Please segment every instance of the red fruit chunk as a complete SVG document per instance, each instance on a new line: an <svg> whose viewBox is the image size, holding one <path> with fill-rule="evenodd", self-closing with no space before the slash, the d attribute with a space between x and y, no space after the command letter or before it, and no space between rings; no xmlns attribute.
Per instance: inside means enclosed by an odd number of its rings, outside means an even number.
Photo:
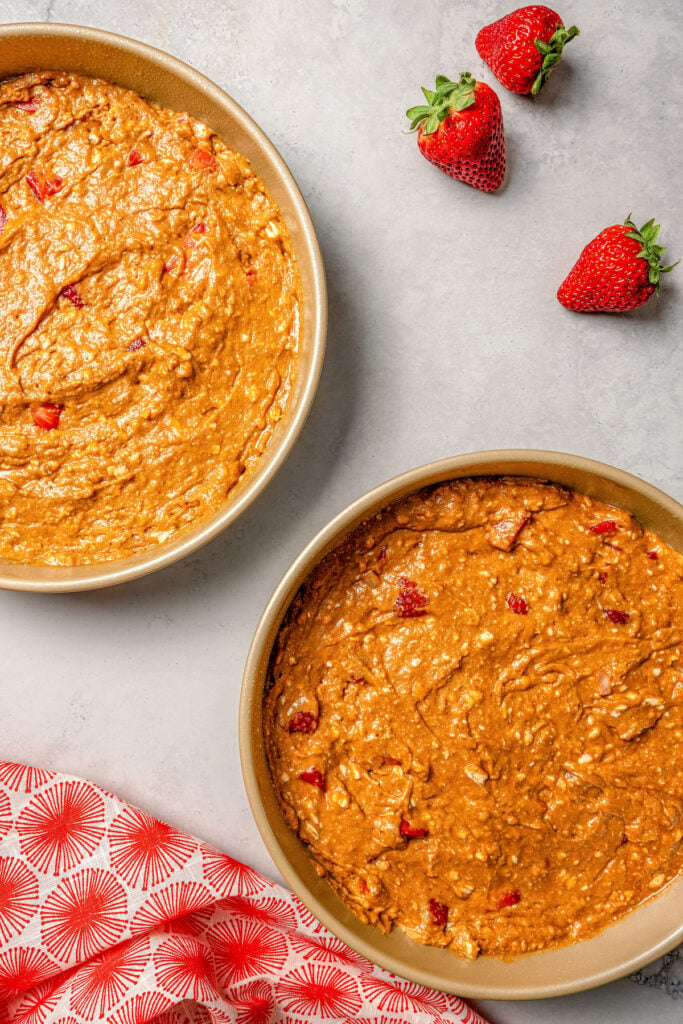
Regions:
<svg viewBox="0 0 683 1024"><path fill-rule="evenodd" d="M430 913L434 924L445 929L448 923L449 910L448 906L434 899L430 899L428 904Z"/></svg>
<svg viewBox="0 0 683 1024"><path fill-rule="evenodd" d="M589 527L591 533L598 534L613 534L617 532L618 528L616 521L612 520L605 520L593 525Z"/></svg>
<svg viewBox="0 0 683 1024"><path fill-rule="evenodd" d="M676 265L662 266L661 259L665 248L657 244L660 227L651 220L639 229L629 218L622 224L612 225L601 232L584 248L575 264L557 292L558 301L568 309L586 312L617 312L635 309L648 301L659 288L661 274L670 272Z"/></svg>
<svg viewBox="0 0 683 1024"><path fill-rule="evenodd" d="M27 100L16 101L11 105L26 112L35 112L39 107L41 102L40 97L34 96Z"/></svg>
<svg viewBox="0 0 683 1024"><path fill-rule="evenodd" d="M657 550L653 549L652 550L646 551L646 556L652 560L658 560L658 554Z"/></svg>
<svg viewBox="0 0 683 1024"><path fill-rule="evenodd" d="M522 530L531 518L529 514L521 510L493 523L488 524L485 530L485 537L489 544L498 549L508 551L512 549Z"/></svg>
<svg viewBox="0 0 683 1024"><path fill-rule="evenodd" d="M186 264L186 259L184 255L180 254L174 254L163 267L163 271L173 277L179 277L183 274Z"/></svg>
<svg viewBox="0 0 683 1024"><path fill-rule="evenodd" d="M73 304L77 308L83 308L84 303L75 285L68 285L63 289L61 294Z"/></svg>
<svg viewBox="0 0 683 1024"><path fill-rule="evenodd" d="M317 727L318 722L317 718L312 712L302 711L295 714L290 720L288 724L288 730L290 734L297 733L312 733Z"/></svg>
<svg viewBox="0 0 683 1024"><path fill-rule="evenodd" d="M4 207L0 204L0 233L3 230L7 220L7 215Z"/></svg>
<svg viewBox="0 0 683 1024"><path fill-rule="evenodd" d="M386 559L387 555L387 550L386 546L382 546L378 552L377 561L382 564Z"/></svg>
<svg viewBox="0 0 683 1024"><path fill-rule="evenodd" d="M212 171L218 169L218 162L211 152L197 147L190 158L190 166L196 169Z"/></svg>
<svg viewBox="0 0 683 1024"><path fill-rule="evenodd" d="M128 166L135 166L141 164L143 161L143 157L141 153L136 149L132 148L128 156Z"/></svg>
<svg viewBox="0 0 683 1024"><path fill-rule="evenodd" d="M528 614L528 604L524 598L513 593L509 593L506 598L506 602L509 608L516 614L524 615Z"/></svg>
<svg viewBox="0 0 683 1024"><path fill-rule="evenodd" d="M42 172L33 170L26 177L26 181L38 200L42 203L45 198L56 194L61 188L63 184L63 179L56 177L49 180Z"/></svg>
<svg viewBox="0 0 683 1024"><path fill-rule="evenodd" d="M192 249L198 245L201 235L205 234L207 230L207 225L203 222L199 222L190 229L187 234L184 242L185 248Z"/></svg>
<svg viewBox="0 0 683 1024"><path fill-rule="evenodd" d="M520 902L521 898L519 891L515 890L504 893L498 900L497 905L498 909L502 909L508 907L513 906Z"/></svg>
<svg viewBox="0 0 683 1024"><path fill-rule="evenodd" d="M604 585L606 583L608 575L607 571L602 571L601 573L600 571L598 578L600 583Z"/></svg>
<svg viewBox="0 0 683 1024"><path fill-rule="evenodd" d="M475 41L476 50L489 66L492 72L505 87L515 93L536 95L562 57L563 47L580 32L574 25L566 29L559 15L544 5L531 5L516 10L480 30Z"/></svg>
<svg viewBox="0 0 683 1024"><path fill-rule="evenodd" d="M408 838L424 837L428 835L428 830L425 828L414 828L406 819L401 818L399 831L400 831L401 836Z"/></svg>
<svg viewBox="0 0 683 1024"><path fill-rule="evenodd" d="M326 792L327 786L325 776L317 770L311 770L300 773L299 777L303 781L313 785L320 789L322 792Z"/></svg>
<svg viewBox="0 0 683 1024"><path fill-rule="evenodd" d="M44 430L49 431L58 427L64 407L60 405L47 403L39 405L30 406L30 412L34 422L38 427Z"/></svg>
<svg viewBox="0 0 683 1024"><path fill-rule="evenodd" d="M127 347L127 351L133 352L137 351L145 347L146 343L145 338L140 337L130 342L130 343Z"/></svg>
<svg viewBox="0 0 683 1024"><path fill-rule="evenodd" d="M610 622L617 624L624 624L628 622L630 617L629 613L627 612L615 609L603 609L603 613Z"/></svg>
<svg viewBox="0 0 683 1024"><path fill-rule="evenodd" d="M404 618L420 617L426 614L427 596L419 591L417 583L404 577L399 577L399 581L400 592L394 604L394 609L397 615Z"/></svg>

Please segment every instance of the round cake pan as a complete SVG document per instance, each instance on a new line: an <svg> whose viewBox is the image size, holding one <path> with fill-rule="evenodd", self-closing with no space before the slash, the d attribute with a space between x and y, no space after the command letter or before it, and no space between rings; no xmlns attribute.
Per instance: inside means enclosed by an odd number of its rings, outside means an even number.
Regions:
<svg viewBox="0 0 683 1024"><path fill-rule="evenodd" d="M289 569L269 603L256 632L246 664L240 708L240 743L243 772L248 796L258 828L275 863L288 884L323 924L359 953L398 976L461 996L498 999L527 999L553 997L588 989L622 977L669 951L683 940L683 878L668 887L660 896L645 903L594 938L557 949L529 954L508 963L486 956L469 963L447 950L419 945L397 929L387 936L372 926L363 924L339 901L329 884L319 877L303 844L285 824L276 802L265 753L262 728L263 696L273 644L284 616L299 587L325 554L366 518L398 498L420 488L453 478L495 475L521 475L559 483L630 512L671 546L683 553L683 507L661 491L626 472L586 458L548 451L502 450L462 455L425 465L386 482L352 503L314 538Z"/></svg>
<svg viewBox="0 0 683 1024"><path fill-rule="evenodd" d="M287 410L251 476L230 496L222 509L168 542L125 559L71 567L36 566L0 560L0 587L7 589L58 592L93 589L117 584L148 574L190 554L232 523L255 499L282 465L302 429L316 390L324 356L327 316L327 301L323 263L313 224L301 193L283 159L261 129L233 99L203 75L176 58L143 43L97 29L64 24L24 23L0 26L0 78L40 69L71 71L107 80L128 88L167 108L188 113L214 130L229 146L246 156L280 208L290 234L301 277L303 296L303 328L296 381Z"/></svg>

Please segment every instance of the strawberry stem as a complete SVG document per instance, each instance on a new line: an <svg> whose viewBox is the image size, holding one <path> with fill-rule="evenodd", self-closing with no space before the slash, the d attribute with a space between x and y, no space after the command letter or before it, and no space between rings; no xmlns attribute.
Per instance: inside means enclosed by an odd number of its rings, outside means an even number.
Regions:
<svg viewBox="0 0 683 1024"><path fill-rule="evenodd" d="M442 74L435 77L436 90L432 91L422 88L427 104L409 108L405 115L411 120L410 131L415 131L423 124L423 135L433 134L452 111L461 111L473 105L475 101L474 92L477 83L470 72L463 72L458 83L452 81Z"/></svg>
<svg viewBox="0 0 683 1024"><path fill-rule="evenodd" d="M572 39L579 34L579 29L575 26L566 29L564 25L558 25L557 29L548 42L536 38L534 42L537 49L543 57L541 68L531 90L532 95L537 95L547 80L552 71L561 59L564 46Z"/></svg>
<svg viewBox="0 0 683 1024"><path fill-rule="evenodd" d="M661 266L661 257L666 248L656 244L661 226L652 219L638 229L629 215L623 223L631 229L625 236L639 242L642 247L636 256L646 259L649 265L649 282L655 286L655 290L659 292L660 274L670 272L680 261L668 266Z"/></svg>

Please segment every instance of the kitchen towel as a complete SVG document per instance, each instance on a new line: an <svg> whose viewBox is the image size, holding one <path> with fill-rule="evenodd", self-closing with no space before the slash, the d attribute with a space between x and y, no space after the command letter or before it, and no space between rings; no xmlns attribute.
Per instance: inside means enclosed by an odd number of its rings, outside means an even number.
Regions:
<svg viewBox="0 0 683 1024"><path fill-rule="evenodd" d="M369 962L327 931L296 897L241 862L156 819L86 781L53 772L0 761L0 1024L146 1024L323 1024L486 1024L478 1014L460 999L399 979Z"/></svg>

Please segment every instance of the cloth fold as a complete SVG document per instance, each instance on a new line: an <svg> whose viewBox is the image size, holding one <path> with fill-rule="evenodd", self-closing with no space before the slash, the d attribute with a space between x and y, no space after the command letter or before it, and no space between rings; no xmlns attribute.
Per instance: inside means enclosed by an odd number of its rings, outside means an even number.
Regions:
<svg viewBox="0 0 683 1024"><path fill-rule="evenodd" d="M127 804L88 781L13 763L0 762L0 1024L147 1024L318 1024L405 1024L486 1024L478 1014L460 999L399 979L369 962L327 931L294 895L233 858Z"/></svg>

